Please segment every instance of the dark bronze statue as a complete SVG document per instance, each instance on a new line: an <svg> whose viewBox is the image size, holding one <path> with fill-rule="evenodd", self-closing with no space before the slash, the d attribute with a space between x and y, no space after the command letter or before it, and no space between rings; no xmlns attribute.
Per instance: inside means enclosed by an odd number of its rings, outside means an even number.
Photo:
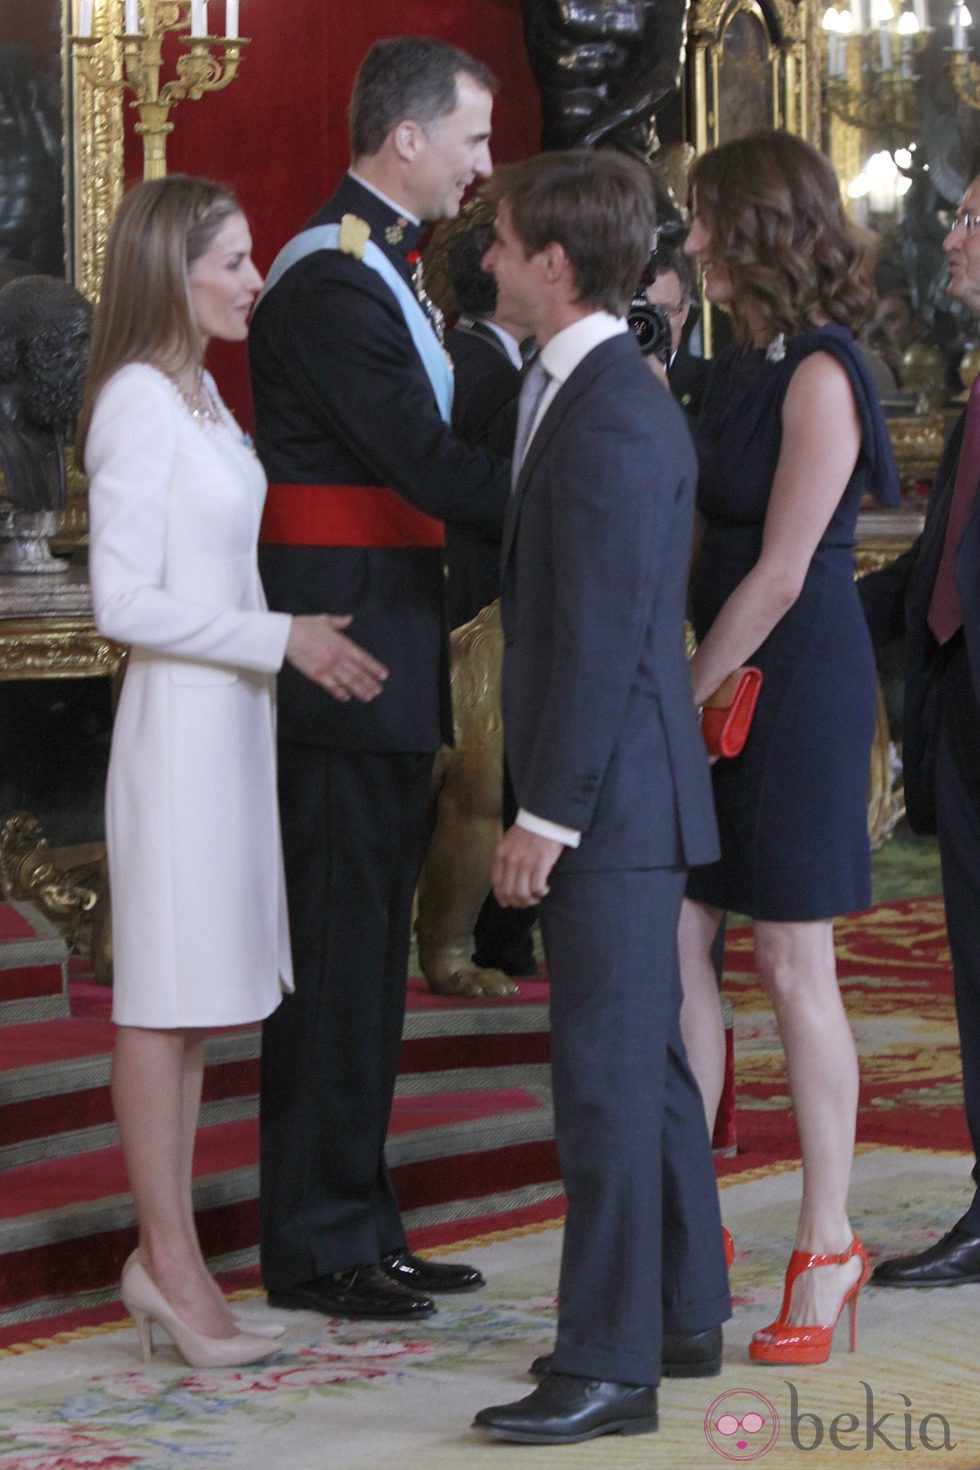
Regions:
<svg viewBox="0 0 980 1470"><path fill-rule="evenodd" d="M686 32L687 0L523 0L524 35L530 60L541 94L543 117L542 146L547 150L583 146L613 146L648 158L658 149L655 112L679 86Z"/></svg>
<svg viewBox="0 0 980 1470"><path fill-rule="evenodd" d="M0 260L16 258L27 262L33 271L60 274L64 268L62 121L60 83L60 6L49 2L51 41L39 69L31 50L25 45L0 44Z"/></svg>
<svg viewBox="0 0 980 1470"><path fill-rule="evenodd" d="M63 508L66 496L65 452L80 409L90 339L91 307L84 297L69 283L52 277L31 275L9 281L0 291L0 461L6 485L6 497L16 506L29 512Z"/></svg>

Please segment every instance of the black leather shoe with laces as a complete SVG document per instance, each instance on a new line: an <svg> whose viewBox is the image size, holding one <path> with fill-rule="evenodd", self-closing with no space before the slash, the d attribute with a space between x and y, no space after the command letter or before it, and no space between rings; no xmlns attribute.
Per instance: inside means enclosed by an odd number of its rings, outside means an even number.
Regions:
<svg viewBox="0 0 980 1470"><path fill-rule="evenodd" d="M403 1249L403 1251L382 1256L381 1269L393 1280L414 1292L431 1293L472 1291L485 1286L485 1280L479 1270L463 1263L447 1263L420 1258Z"/></svg>
<svg viewBox="0 0 980 1470"><path fill-rule="evenodd" d="M610 1433L632 1435L653 1432L658 1428L657 1391L655 1387L588 1379L574 1375L549 1372L534 1391L522 1400L481 1410L475 1417L474 1426L487 1429L497 1437L505 1440L533 1444L554 1444L577 1443Z"/></svg>
<svg viewBox="0 0 980 1470"><path fill-rule="evenodd" d="M331 1317L370 1319L415 1319L428 1316L435 1312L436 1306L426 1294L401 1286L378 1266L358 1266L349 1269L327 1274L312 1281L284 1288L271 1288L267 1294L269 1304L276 1308L294 1310L310 1310Z"/></svg>

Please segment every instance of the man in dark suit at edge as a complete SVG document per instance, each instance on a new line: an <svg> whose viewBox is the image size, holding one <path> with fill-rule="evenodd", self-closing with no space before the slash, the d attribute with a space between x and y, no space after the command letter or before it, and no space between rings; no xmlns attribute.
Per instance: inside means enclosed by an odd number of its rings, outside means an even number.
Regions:
<svg viewBox="0 0 980 1470"><path fill-rule="evenodd" d="M943 1237L922 1252L879 1262L871 1278L876 1285L895 1287L951 1286L980 1281L980 377L973 384L966 410L953 428L930 495L923 531L914 546L890 566L860 579L859 588L875 644L906 635L903 759L907 819L915 832L938 834L962 1060L965 1110L975 1157L973 1198L965 1214ZM980 317L980 179L971 182L944 243L948 266L948 294Z"/></svg>
<svg viewBox="0 0 980 1470"><path fill-rule="evenodd" d="M721 1358L721 1327L730 1310L716 1183L703 1108L680 1038L677 923L687 864L713 859L717 842L707 762L693 707L683 636L686 573L692 528L696 464L679 408L645 363L623 317L649 252L656 220L646 172L638 162L612 150L548 154L502 171L495 241L485 260L498 282L501 310L532 327L542 350L523 387L515 448L515 480L502 539L502 612L505 640L502 703L506 754L521 810L496 851L493 888L505 905L539 902L551 983L551 1044L557 1144L568 1205L560 1276L557 1339L540 1384L527 1398L478 1412L475 1423L505 1440L567 1444L610 1432L641 1433L656 1429L660 1372L716 1373Z"/></svg>
<svg viewBox="0 0 980 1470"><path fill-rule="evenodd" d="M352 613L357 638L390 668L389 680L370 717L327 695L313 700L289 674L280 679L278 709L280 794L296 988L263 1027L261 1102L262 1272L271 1303L347 1317L413 1318L435 1311L430 1292L473 1290L483 1278L469 1266L424 1261L410 1254L384 1157L404 1011L412 896L424 849L433 752L453 740L443 562L444 518L497 531L508 489L508 463L464 444L449 429L453 379L430 306L413 271L423 221L455 216L468 185L491 172L489 142L494 82L486 68L459 50L423 37L402 37L376 43L360 66L351 101L352 168L329 201L275 261L254 316L250 349L259 452L270 483L259 551L270 606L289 611L336 608Z"/></svg>

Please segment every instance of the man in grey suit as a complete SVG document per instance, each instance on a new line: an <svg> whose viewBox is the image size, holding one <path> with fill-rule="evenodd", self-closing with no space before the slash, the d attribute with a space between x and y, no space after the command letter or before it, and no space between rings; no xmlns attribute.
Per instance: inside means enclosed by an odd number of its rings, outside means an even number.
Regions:
<svg viewBox="0 0 980 1470"><path fill-rule="evenodd" d="M625 154L581 151L551 153L502 171L495 241L484 261L498 283L501 310L532 328L543 350L522 391L515 452L515 481L504 529L501 602L505 641L502 697L506 754L521 811L499 844L492 877L499 901L517 907L539 901L551 983L551 1044L557 1144L568 1205L561 1267L557 1341L540 1385L523 1401L481 1410L475 1422L502 1438L535 1443L576 1442L609 1432L640 1433L655 1429L662 1358L678 1356L680 1372L716 1373L720 1362L720 1325L730 1312L716 1185L703 1108L680 1041L676 928L687 865L711 860L718 850L706 758L696 720L684 650L683 619L697 467L681 410L650 371L623 317L650 249L656 217L645 170Z"/></svg>

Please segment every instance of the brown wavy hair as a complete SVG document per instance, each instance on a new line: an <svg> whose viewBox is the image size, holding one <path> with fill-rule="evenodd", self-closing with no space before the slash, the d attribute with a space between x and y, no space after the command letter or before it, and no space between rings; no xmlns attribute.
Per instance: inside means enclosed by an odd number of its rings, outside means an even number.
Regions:
<svg viewBox="0 0 980 1470"><path fill-rule="evenodd" d="M738 302L748 299L763 319L769 335L792 334L832 321L857 331L870 315L874 304L873 278L874 256L872 237L854 227L845 214L837 179L825 156L796 136L776 130L759 130L717 147L696 160L690 176L692 206L711 234L710 255L729 271L734 297L730 307L738 339L746 346L753 342L752 330Z"/></svg>

